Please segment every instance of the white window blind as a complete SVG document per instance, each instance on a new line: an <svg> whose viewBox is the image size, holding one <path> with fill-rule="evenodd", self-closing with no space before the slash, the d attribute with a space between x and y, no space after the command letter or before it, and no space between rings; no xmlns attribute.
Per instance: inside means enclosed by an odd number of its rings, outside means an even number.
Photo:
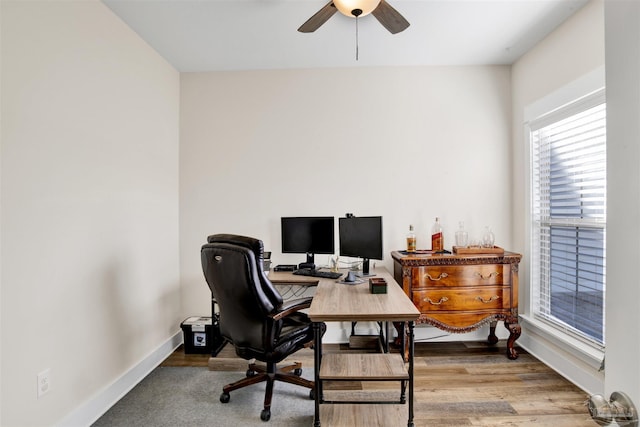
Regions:
<svg viewBox="0 0 640 427"><path fill-rule="evenodd" d="M604 90L530 122L532 189L532 291L534 316L563 331L600 347L604 346L604 328L606 204L606 105L604 99Z"/></svg>

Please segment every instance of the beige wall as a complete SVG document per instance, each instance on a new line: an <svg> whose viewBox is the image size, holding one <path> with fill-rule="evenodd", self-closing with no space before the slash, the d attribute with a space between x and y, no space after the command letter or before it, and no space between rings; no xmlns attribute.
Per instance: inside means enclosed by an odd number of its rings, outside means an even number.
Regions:
<svg viewBox="0 0 640 427"><path fill-rule="evenodd" d="M510 66L471 66L465 67L366 68L181 74L180 214L181 268L184 307L193 314L209 312L208 290L203 279L198 253L208 234L223 232L246 234L263 239L275 263L300 263L304 255L281 255L280 216L325 215L340 217L349 212L359 215L383 215L385 266L392 268L390 252L404 247L409 224L415 224L419 248L430 248L429 230L437 215L444 224L445 246L450 248L458 221L464 221L472 236L479 237L485 224L494 228L498 245L511 248L510 187ZM329 262L327 256L318 256L320 264Z"/></svg>
<svg viewBox="0 0 640 427"><path fill-rule="evenodd" d="M2 197L1 199L2 191L2 162L1 160L3 135L2 130L3 116L1 110L1 104L0 106L0 309L2 306L2 239L2 232ZM2 358L3 348L1 336L2 328L2 317L0 314L0 423L1 423L3 411L2 410L1 396L3 395L2 364L3 356ZM3 98L2 95L2 57L3 57L0 50L0 103ZM0 5L0 47L3 41L1 28L2 16L2 8Z"/></svg>
<svg viewBox="0 0 640 427"><path fill-rule="evenodd" d="M181 318L178 265L178 140L179 74L98 1L1 1L2 52L1 257L2 427L55 425L115 381L178 332ZM48 368L51 373L51 393L36 399L36 374Z"/></svg>
<svg viewBox="0 0 640 427"><path fill-rule="evenodd" d="M548 96L563 90L579 79L602 70L604 66L604 10L602 0L593 0L580 10L560 27L516 62L512 68L513 118L512 130L513 148L513 225L514 248L526 255L520 269L520 314L530 315L528 294L529 282L529 250L527 246L527 233L529 221L528 186L528 146L525 137L525 110ZM602 392L604 377L598 370L601 360L589 358L585 360L574 357L576 353L574 348L549 341L528 323L523 322L523 333L518 342L551 366L588 391Z"/></svg>

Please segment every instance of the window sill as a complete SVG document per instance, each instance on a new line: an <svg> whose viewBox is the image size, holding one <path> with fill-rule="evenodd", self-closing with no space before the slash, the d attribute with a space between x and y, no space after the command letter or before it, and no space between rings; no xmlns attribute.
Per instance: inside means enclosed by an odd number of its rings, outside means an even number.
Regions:
<svg viewBox="0 0 640 427"><path fill-rule="evenodd" d="M554 345L569 351L572 355L591 367L596 370L600 370L604 356L604 350L597 348L569 335L557 330L545 323L526 315L520 315L521 322L524 327L534 330L539 335Z"/></svg>

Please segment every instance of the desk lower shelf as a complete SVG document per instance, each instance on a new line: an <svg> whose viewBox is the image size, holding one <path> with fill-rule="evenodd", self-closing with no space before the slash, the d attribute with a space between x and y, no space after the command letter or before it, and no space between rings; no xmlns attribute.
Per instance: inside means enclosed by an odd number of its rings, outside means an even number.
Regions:
<svg viewBox="0 0 640 427"><path fill-rule="evenodd" d="M397 354L382 353L384 354L366 354L356 353L342 354L329 353L322 356L322 362L319 375L321 380L346 381L353 381L357 380L366 381L390 381L409 380L409 375L401 356Z"/></svg>
<svg viewBox="0 0 640 427"><path fill-rule="evenodd" d="M322 405L320 412L323 427L365 426L399 426L406 425L407 422L406 405L387 405L365 404L342 404L340 405Z"/></svg>

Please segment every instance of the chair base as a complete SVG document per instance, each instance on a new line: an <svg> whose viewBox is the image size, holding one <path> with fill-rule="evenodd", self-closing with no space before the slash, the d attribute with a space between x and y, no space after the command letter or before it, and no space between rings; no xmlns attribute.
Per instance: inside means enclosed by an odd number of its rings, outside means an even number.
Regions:
<svg viewBox="0 0 640 427"><path fill-rule="evenodd" d="M224 386L219 400L223 403L227 403L230 399L230 392L244 387L265 381L267 382L264 401L264 407L261 413L261 419L267 422L270 418L270 408L272 399L274 382L280 381L308 388L311 390L309 396L312 400L314 397L314 382L301 377L302 369L302 364L298 362L277 369L276 363L268 362L266 367L259 366L254 363L249 363L246 377L233 383Z"/></svg>

